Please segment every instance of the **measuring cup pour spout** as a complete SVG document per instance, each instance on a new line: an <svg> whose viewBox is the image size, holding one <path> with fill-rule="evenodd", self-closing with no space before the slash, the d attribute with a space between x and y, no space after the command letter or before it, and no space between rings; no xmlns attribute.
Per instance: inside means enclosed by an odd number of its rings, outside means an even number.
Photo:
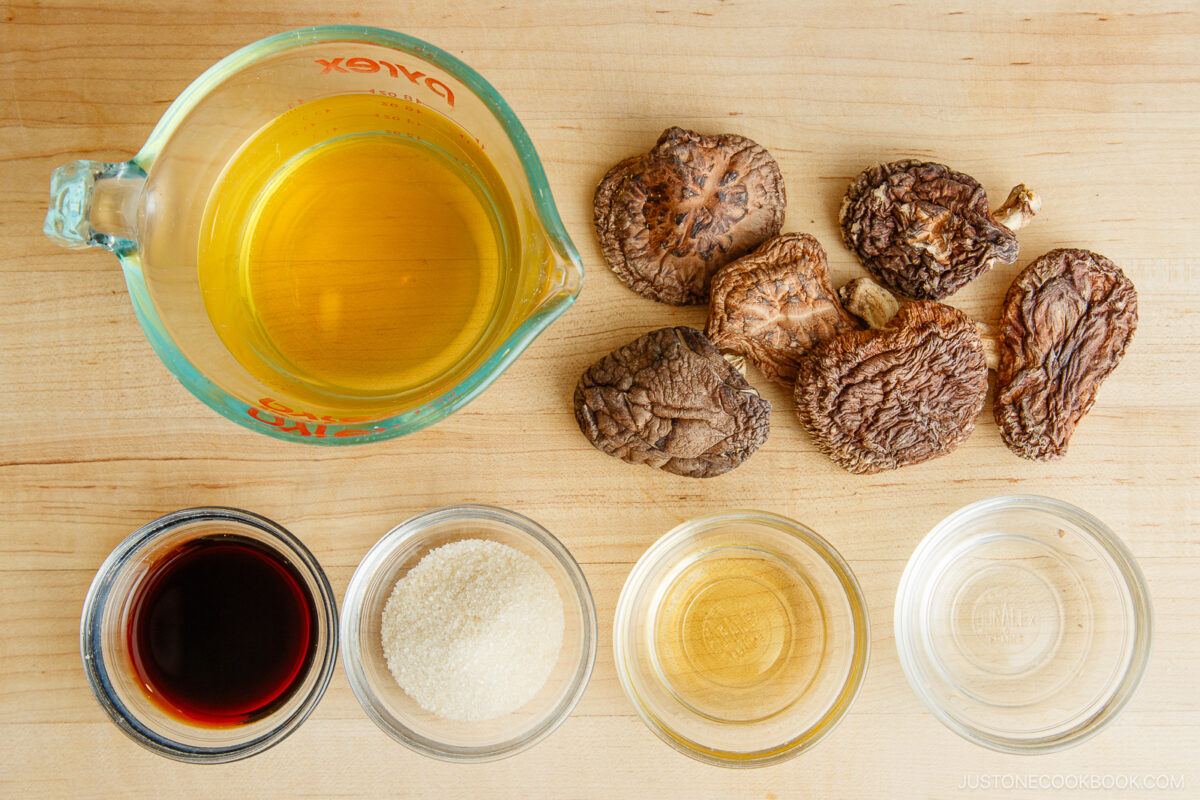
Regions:
<svg viewBox="0 0 1200 800"><path fill-rule="evenodd" d="M76 248L96 245L119 254L136 248L137 212L141 192L147 174L134 162L109 163L81 160L57 168L52 175L50 205L44 225L44 233L66 246Z"/></svg>

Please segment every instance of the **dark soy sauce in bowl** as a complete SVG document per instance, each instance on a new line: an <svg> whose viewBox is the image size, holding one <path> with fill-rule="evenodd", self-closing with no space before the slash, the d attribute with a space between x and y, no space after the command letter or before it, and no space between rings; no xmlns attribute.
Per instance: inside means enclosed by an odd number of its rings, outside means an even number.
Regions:
<svg viewBox="0 0 1200 800"><path fill-rule="evenodd" d="M281 553L253 539L236 535L211 535L189 541L172 550L151 566L132 597L126 641L137 678L146 694L166 712L182 720L209 727L233 727L260 719L287 701L307 673L315 653L318 620L315 601L299 572Z"/></svg>

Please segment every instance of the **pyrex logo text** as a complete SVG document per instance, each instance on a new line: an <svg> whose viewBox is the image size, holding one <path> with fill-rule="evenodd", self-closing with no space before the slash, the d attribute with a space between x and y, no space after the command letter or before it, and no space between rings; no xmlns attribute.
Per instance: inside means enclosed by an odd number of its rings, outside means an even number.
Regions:
<svg viewBox="0 0 1200 800"><path fill-rule="evenodd" d="M376 73L385 68L392 78L397 78L402 75L415 85L423 84L440 97L446 100L450 107L454 107L454 94L446 84L419 71L412 71L401 65L363 57L348 58L335 58L330 60L314 59L315 64L325 67L320 74L337 72L344 73Z"/></svg>

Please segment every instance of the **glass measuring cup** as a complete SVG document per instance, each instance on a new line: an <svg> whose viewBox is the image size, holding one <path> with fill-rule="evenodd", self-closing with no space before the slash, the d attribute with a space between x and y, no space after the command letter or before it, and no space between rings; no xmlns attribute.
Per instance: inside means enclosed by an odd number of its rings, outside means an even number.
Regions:
<svg viewBox="0 0 1200 800"><path fill-rule="evenodd" d="M327 26L302 29L272 36L233 53L206 71L173 102L135 158L121 164L78 160L54 171L45 232L67 247L100 246L118 255L138 319L158 355L175 376L206 405L243 426L281 439L328 445L359 443L401 436L441 420L480 393L552 322L565 312L581 290L581 260L561 224L541 163L522 125L494 88L457 58L433 46L394 31L354 26ZM256 137L285 117L291 124L271 149L258 145L254 170L271 181L326 143L361 136L397 136L455 166L492 219L497 268L486 298L472 310L472 331L451 358L432 359L427 373L403 385L351 384L316 378L275 350L261 325L248 324L245 338L216 330L211 304L225 301L226 288L204 292L199 254L214 232L213 201L231 167L255 147ZM351 97L355 110L340 112L328 105ZM295 291L322 290L300 284Z"/></svg>

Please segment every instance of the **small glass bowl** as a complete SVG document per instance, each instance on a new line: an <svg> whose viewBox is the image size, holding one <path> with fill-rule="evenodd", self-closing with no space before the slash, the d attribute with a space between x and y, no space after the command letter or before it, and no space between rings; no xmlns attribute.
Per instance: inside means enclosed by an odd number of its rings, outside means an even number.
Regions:
<svg viewBox="0 0 1200 800"><path fill-rule="evenodd" d="M485 762L505 758L531 747L553 732L569 715L582 696L592 672L596 651L596 617L590 590L578 563L558 540L534 521L506 509L483 505L454 505L422 513L395 527L368 551L352 576L343 602L341 640L343 665L354 694L370 718L388 735L415 751L434 758L454 762ZM554 581L563 603L565 627L560 655L545 685L533 699L514 712L495 719L467 722L443 719L421 708L397 683L388 668L382 645L383 609L397 581L434 548L463 539L484 539L510 546L533 558Z"/></svg>
<svg viewBox="0 0 1200 800"><path fill-rule="evenodd" d="M259 515L233 508L203 507L176 511L144 525L121 542L103 562L86 595L81 620L80 641L83 664L91 690L109 717L123 732L143 747L174 760L196 763L224 763L253 756L282 741L302 724L323 696L336 663L337 613L334 595L325 574L308 549L286 529ZM265 716L235 727L204 727L170 715L147 696L138 679L126 641L132 602L143 578L161 558L188 541L221 534L235 534L264 544L288 561L303 580L316 608L313 655L305 673L298 679L288 699Z"/></svg>
<svg viewBox="0 0 1200 800"><path fill-rule="evenodd" d="M862 685L869 654L869 626L864 597L849 566L825 540L801 524L782 516L756 511L729 511L695 519L676 527L648 549L630 573L618 600L614 630L615 661L622 687L645 724L672 748L699 761L724 767L754 767L775 764L807 750L830 732L847 712Z"/></svg>
<svg viewBox="0 0 1200 800"><path fill-rule="evenodd" d="M1002 752L1032 754L1059 751L1088 739L1116 718L1141 684L1149 656L1152 634L1151 607L1144 578L1131 553L1108 527L1091 515L1064 502L1033 495L1005 495L967 505L940 522L917 547L902 576L895 606L895 629L900 661L909 682L926 707L946 725L969 740Z"/></svg>

